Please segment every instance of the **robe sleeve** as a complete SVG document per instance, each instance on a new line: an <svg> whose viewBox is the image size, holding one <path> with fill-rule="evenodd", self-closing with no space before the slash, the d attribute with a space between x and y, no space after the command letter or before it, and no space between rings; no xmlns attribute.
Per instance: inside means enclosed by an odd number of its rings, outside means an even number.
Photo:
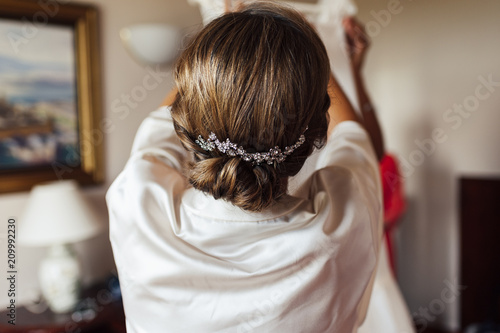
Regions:
<svg viewBox="0 0 500 333"><path fill-rule="evenodd" d="M379 251L383 237L383 214L382 187L380 177L379 164L368 134L364 128L358 123L353 121L344 121L337 125L333 132L328 139L325 149L318 156L316 168L319 170L332 168L331 167L347 169L351 175L354 189L353 191L358 191L362 204L366 210L367 221L365 226L370 229L372 247L371 251L375 256L375 263L370 277L361 297L357 310L357 322L359 327L362 324L366 316L375 278ZM334 191L337 189L333 188L330 190Z"/></svg>
<svg viewBox="0 0 500 333"><path fill-rule="evenodd" d="M179 202L187 186L186 180L182 173L182 166L187 154L175 132L170 114L170 107L162 107L152 112L142 123L135 137L130 158L122 171L113 182L106 194L106 200L108 208L110 231L110 239L124 299L128 305L133 304L133 299L144 292L144 285L139 273L133 269L134 263L128 259L141 256L141 251L145 251L146 246L139 246L146 241L150 242L157 240L159 245L163 242L154 235L164 233L166 222L177 221ZM144 253L142 257L146 258L150 257L152 253ZM127 315L128 306L124 308Z"/></svg>
<svg viewBox="0 0 500 333"><path fill-rule="evenodd" d="M145 155L153 155L160 159L169 166L180 172L182 171L182 166L187 157L187 152L182 145L174 129L173 123L170 112L171 106L164 106L152 112L141 124L136 135L132 148L130 162Z"/></svg>
<svg viewBox="0 0 500 333"><path fill-rule="evenodd" d="M383 215L382 192L379 167L376 156L367 132L359 123L352 121L344 121L337 125L328 138L326 145L309 157L300 173L291 180L291 194L307 199L312 200L320 193L325 193L331 208L326 219L324 230L332 233L350 233L345 239L351 240L343 246L351 261L356 261L359 269L356 273L357 282L353 280L344 282L358 286L352 289L363 288L351 295L357 299L357 326L361 325L366 315L375 277L377 262L383 234ZM350 221L348 225L343 225L344 221ZM352 219L345 218L349 216L357 216Z"/></svg>

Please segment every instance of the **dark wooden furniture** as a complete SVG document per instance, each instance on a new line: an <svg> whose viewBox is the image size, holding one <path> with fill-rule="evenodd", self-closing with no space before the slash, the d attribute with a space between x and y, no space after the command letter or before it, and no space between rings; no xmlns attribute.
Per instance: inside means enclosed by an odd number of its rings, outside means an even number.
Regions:
<svg viewBox="0 0 500 333"><path fill-rule="evenodd" d="M118 301L113 301L108 297L103 297L103 292L103 288L94 287L86 291L83 295L81 303L85 303L87 308L92 310L95 315L94 319L82 320L70 313L64 314L56 314L48 309L41 313L37 314L30 311L25 306L20 306L16 308L16 325L7 324L7 311L0 312L0 333L67 333L126 333L125 320L122 303Z"/></svg>
<svg viewBox="0 0 500 333"><path fill-rule="evenodd" d="M464 178L460 179L461 253L461 285L468 286L461 295L461 318L462 330L472 323L481 323L487 321L500 323L500 177L495 179L475 178Z"/></svg>
<svg viewBox="0 0 500 333"><path fill-rule="evenodd" d="M426 328L424 331L420 332L417 331L417 333L461 333L459 332L455 332L445 331L435 328Z"/></svg>

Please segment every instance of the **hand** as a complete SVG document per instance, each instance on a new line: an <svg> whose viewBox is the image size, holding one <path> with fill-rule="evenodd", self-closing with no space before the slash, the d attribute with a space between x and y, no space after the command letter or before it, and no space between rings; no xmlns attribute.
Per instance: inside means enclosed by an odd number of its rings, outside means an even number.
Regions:
<svg viewBox="0 0 500 333"><path fill-rule="evenodd" d="M355 74L359 74L360 71L364 62L364 58L366 54L366 52L370 45L370 42L363 25L353 17L347 17L342 22L344 27L347 44L347 49L350 60Z"/></svg>
<svg viewBox="0 0 500 333"><path fill-rule="evenodd" d="M243 0L237 1L234 3L233 4L233 0L224 0L224 4L225 12L226 13L237 11L241 11L244 6Z"/></svg>
<svg viewBox="0 0 500 333"><path fill-rule="evenodd" d="M228 13L232 11L232 1L230 0L224 0L225 13Z"/></svg>

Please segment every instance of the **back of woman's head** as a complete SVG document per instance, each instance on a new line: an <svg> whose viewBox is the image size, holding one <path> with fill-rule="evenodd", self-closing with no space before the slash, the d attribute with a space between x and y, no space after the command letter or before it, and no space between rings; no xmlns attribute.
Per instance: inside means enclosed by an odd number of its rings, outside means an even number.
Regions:
<svg viewBox="0 0 500 333"><path fill-rule="evenodd" d="M299 13L285 7L267 3L256 3L216 19L206 26L183 52L175 67L175 77L178 93L172 108L172 115L176 132L185 148L194 155L194 159L186 167L187 176L193 187L210 194L217 199L222 198L246 210L259 211L271 205L286 193L287 179L298 172L315 147L320 147L325 141L328 124L327 111L330 104L327 92L330 71L328 57L324 46L314 30ZM221 142L227 139L245 149L247 153L266 152L277 145L282 150L295 144L303 133L306 141L280 162L275 161L271 164L246 161L239 156L230 156L217 149L205 150L196 141L200 136L206 140L212 131Z"/></svg>

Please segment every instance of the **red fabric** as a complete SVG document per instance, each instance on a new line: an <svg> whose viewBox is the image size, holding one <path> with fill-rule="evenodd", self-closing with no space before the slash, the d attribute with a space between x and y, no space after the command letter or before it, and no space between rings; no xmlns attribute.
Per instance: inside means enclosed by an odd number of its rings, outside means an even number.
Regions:
<svg viewBox="0 0 500 333"><path fill-rule="evenodd" d="M380 169L381 173L383 194L384 212L384 225L386 241L389 257L391 267L395 276L396 276L394 247L392 241L392 236L393 230L404 211L406 206L402 183L396 160L392 155L386 154L380 162Z"/></svg>
<svg viewBox="0 0 500 333"><path fill-rule="evenodd" d="M380 162L380 168L381 172L383 193L384 211L384 221L386 229L394 226L405 210L405 203L402 183L396 160L392 155L386 154Z"/></svg>

